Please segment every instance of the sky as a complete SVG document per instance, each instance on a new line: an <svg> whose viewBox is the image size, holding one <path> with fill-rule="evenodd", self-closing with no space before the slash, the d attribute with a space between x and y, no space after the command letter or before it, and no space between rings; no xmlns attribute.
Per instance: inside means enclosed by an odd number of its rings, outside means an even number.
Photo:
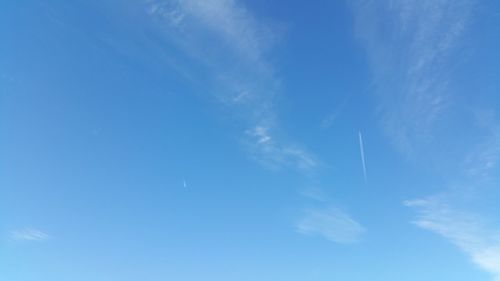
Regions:
<svg viewBox="0 0 500 281"><path fill-rule="evenodd" d="M346 280L353 281L500 281L500 112L500 2L492 0L353 0L347 1L181 0L4 0L0 6L0 280L14 281L160 281L237 280L260 281Z"/></svg>

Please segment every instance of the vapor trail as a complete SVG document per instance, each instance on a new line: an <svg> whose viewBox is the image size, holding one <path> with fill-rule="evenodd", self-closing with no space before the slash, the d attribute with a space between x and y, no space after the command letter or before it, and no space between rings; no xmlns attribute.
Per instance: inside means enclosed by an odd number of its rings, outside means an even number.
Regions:
<svg viewBox="0 0 500 281"><path fill-rule="evenodd" d="M360 131L358 131L359 138L359 142L361 158L363 170L363 172L365 183L367 180L366 165L364 153L364 147L363 142L362 135Z"/></svg>

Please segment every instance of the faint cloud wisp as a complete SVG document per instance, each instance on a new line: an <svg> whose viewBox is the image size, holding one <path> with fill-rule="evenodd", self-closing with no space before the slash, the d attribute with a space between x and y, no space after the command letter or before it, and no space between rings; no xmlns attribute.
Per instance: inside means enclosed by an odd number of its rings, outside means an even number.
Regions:
<svg viewBox="0 0 500 281"><path fill-rule="evenodd" d="M45 233L40 230L32 228L24 228L26 229L12 231L10 234L10 239L11 239L15 241L43 241L49 239L50 237L49 235Z"/></svg>
<svg viewBox="0 0 500 281"><path fill-rule="evenodd" d="M437 121L439 121L452 102L452 95L450 88L452 73L457 63L455 55L464 32L471 20L471 11L475 0L451 0L435 1L431 0L415 1L369 1L359 0L351 3L355 18L355 28L358 37L365 47L371 68L379 99L382 125L386 133L397 148L407 156L413 156L419 152L418 150L429 142Z"/></svg>
<svg viewBox="0 0 500 281"><path fill-rule="evenodd" d="M417 218L413 223L420 227L434 232L444 237L457 246L463 251L468 254L473 262L482 269L492 274L496 280L500 280L500 231L494 231L487 228L481 222L481 218L468 213L455 211L446 204L437 199L429 199L413 200L404 202L405 205L416 209L418 213Z"/></svg>
<svg viewBox="0 0 500 281"><path fill-rule="evenodd" d="M284 166L286 166L297 169L302 172L307 173L317 167L318 161L314 156L302 149L296 146L286 144L282 144L276 141L274 137L271 136L269 127L256 126L255 128L246 131L246 134L252 138L250 143L257 160L263 164L271 168L278 168Z"/></svg>
<svg viewBox="0 0 500 281"><path fill-rule="evenodd" d="M273 24L257 18L247 9L242 1L232 0L208 0L204 1L188 0L147 0L145 10L163 33L164 41L173 41L180 51L187 56L194 67L196 74L209 83L203 85L202 93L208 93L232 112L236 116L244 120L243 143L247 144L251 157L261 164L272 169L286 168L297 172L310 180L320 165L320 161L311 153L282 134L278 134L281 130L275 108L276 95L281 94L281 81L269 56L274 42L280 37ZM342 232L347 236L356 235L361 227L342 212L332 210L322 215L316 212L309 213L309 217L303 220L299 228L304 233L320 229L329 240L345 242L353 238L343 237ZM328 223L334 228L341 227L346 230L328 230ZM328 123L333 122L333 118Z"/></svg>
<svg viewBox="0 0 500 281"><path fill-rule="evenodd" d="M354 220L347 214L336 208L331 207L327 208L322 208L306 210L300 220L297 222L296 227L297 232L307 235L317 235L336 243L349 244L357 242L362 233L366 231L359 223Z"/></svg>

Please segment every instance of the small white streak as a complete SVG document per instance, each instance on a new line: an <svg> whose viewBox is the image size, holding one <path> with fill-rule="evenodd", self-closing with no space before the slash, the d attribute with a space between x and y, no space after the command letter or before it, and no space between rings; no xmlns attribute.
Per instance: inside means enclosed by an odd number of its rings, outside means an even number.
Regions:
<svg viewBox="0 0 500 281"><path fill-rule="evenodd" d="M304 214L296 224L296 231L301 234L308 235L319 236L336 243L349 244L358 242L360 237L366 230L357 222L344 212L334 207L329 207L325 208L304 210Z"/></svg>
<svg viewBox="0 0 500 281"><path fill-rule="evenodd" d="M183 181L183 185L185 189L187 186L186 180L184 178Z"/></svg>
<svg viewBox="0 0 500 281"><path fill-rule="evenodd" d="M37 229L31 228L28 228L20 230L12 231L10 237L12 240L19 241L43 241L49 239L49 235Z"/></svg>
<svg viewBox="0 0 500 281"><path fill-rule="evenodd" d="M358 131L359 140L360 152L362 164L364 179L366 183L367 179L366 164L364 152L364 147L363 142L362 135L360 131Z"/></svg>
<svg viewBox="0 0 500 281"><path fill-rule="evenodd" d="M268 127L256 126L257 127L245 131L245 133L251 137L252 141L251 145L255 148L256 159L262 162L264 164L276 168L284 166L288 166L299 170L303 172L312 171L318 164L318 162L314 156L301 148L278 140L270 133Z"/></svg>
<svg viewBox="0 0 500 281"><path fill-rule="evenodd" d="M327 129L325 128L329 128L336 120L342 112L346 106L348 99L349 101L349 96L345 98L344 98L340 104L336 106L334 110L329 114L325 117L321 123L321 127Z"/></svg>

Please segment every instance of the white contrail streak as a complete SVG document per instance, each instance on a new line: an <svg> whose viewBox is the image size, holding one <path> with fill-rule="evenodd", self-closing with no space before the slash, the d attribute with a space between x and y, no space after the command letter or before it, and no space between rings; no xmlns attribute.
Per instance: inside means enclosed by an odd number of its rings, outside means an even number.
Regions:
<svg viewBox="0 0 500 281"><path fill-rule="evenodd" d="M360 131L358 131L359 138L359 142L361 158L363 170L363 172L365 183L367 180L366 165L364 153L364 147L363 142L362 135Z"/></svg>
<svg viewBox="0 0 500 281"><path fill-rule="evenodd" d="M183 181L183 185L185 189L187 186L186 180L184 178Z"/></svg>

